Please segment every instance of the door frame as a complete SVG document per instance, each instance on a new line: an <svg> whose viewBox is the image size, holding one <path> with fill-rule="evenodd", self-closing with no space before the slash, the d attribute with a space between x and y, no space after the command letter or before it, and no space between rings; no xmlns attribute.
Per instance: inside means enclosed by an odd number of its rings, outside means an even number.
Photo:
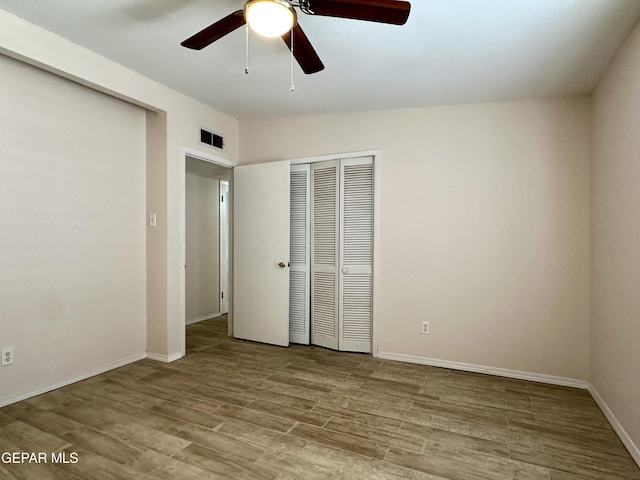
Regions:
<svg viewBox="0 0 640 480"><path fill-rule="evenodd" d="M190 157L210 163L226 167L231 170L229 185L230 191L232 187L233 168L240 163L226 159L210 153L188 147L182 147L181 163L182 161L181 176L179 180L180 196L179 221L180 227L180 264L177 269L180 273L179 283L180 295L179 303L181 330L181 353L184 357L186 353L186 273L185 269L186 261L186 158ZM233 276L232 249L232 242L229 243L229 253L230 257L229 266L229 274L230 280ZM229 231L232 232L232 208L228 208L229 226ZM229 329L231 329L232 313L232 305L229 301ZM229 282L229 300L233 299L231 279Z"/></svg>
<svg viewBox="0 0 640 480"><path fill-rule="evenodd" d="M376 357L378 353L379 289L379 281L377 272L379 271L379 247L378 249L380 234L380 195L381 175L380 175L382 156L379 149L367 150L317 156L295 158L289 160L291 165L313 163L334 160L363 157L373 157L374 185L374 195L373 240L373 263L372 267L373 279L372 334L371 356Z"/></svg>
<svg viewBox="0 0 640 480"><path fill-rule="evenodd" d="M219 210L220 219L219 238L220 251L227 250L227 254L226 265L223 266L222 258L220 255L219 263L220 267L219 270L220 300L220 310L221 314L229 312L229 270L231 262L229 253L230 239L230 217L229 200L230 182L227 180L219 180L219 195L221 199ZM226 235L223 235L222 223L223 213L226 220ZM224 298L227 308L225 309L222 308L223 299L221 295L228 295ZM222 191L224 185L226 188L226 200L224 199Z"/></svg>

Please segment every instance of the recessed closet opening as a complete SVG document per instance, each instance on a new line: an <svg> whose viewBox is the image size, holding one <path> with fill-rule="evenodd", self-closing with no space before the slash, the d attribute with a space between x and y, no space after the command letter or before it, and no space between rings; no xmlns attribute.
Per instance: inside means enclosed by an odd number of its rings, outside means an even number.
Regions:
<svg viewBox="0 0 640 480"><path fill-rule="evenodd" d="M236 338L286 347L291 343L316 345L337 350L375 354L377 350L375 313L377 212L378 159L375 151L237 166L233 170L233 334Z"/></svg>

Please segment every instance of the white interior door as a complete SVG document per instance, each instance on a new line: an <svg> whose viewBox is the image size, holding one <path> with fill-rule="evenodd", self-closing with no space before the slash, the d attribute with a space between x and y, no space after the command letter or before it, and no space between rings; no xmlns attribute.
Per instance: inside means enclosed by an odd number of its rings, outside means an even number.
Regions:
<svg viewBox="0 0 640 480"><path fill-rule="evenodd" d="M290 267L289 275L290 281L289 313L290 342L308 345L310 341L310 243L310 165L291 165L290 182Z"/></svg>
<svg viewBox="0 0 640 480"><path fill-rule="evenodd" d="M347 159L341 160L340 202L341 206L340 225L340 259L339 282L339 350L371 353L373 303L373 207L374 203L373 160L370 156L361 158Z"/></svg>
<svg viewBox="0 0 640 480"><path fill-rule="evenodd" d="M233 188L234 229L233 322L234 337L282 346L289 346L289 277L287 268L289 253L290 166L288 161L234 167Z"/></svg>
<svg viewBox="0 0 640 480"><path fill-rule="evenodd" d="M339 194L338 161L329 161L311 164L311 309L311 343L328 348L338 349L339 334L338 329L338 282L337 271L339 259L338 231L339 229L338 216Z"/></svg>
<svg viewBox="0 0 640 480"><path fill-rule="evenodd" d="M228 210L229 200L228 195L229 189L229 185L228 181L220 180L220 217L219 215L220 226L219 230L220 234L220 313L224 314L228 313L229 282L229 221Z"/></svg>

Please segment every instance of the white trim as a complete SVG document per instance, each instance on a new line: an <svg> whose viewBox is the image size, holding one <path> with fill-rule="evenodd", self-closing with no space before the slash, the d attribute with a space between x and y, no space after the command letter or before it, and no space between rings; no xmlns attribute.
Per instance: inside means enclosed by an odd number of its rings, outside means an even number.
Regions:
<svg viewBox="0 0 640 480"><path fill-rule="evenodd" d="M119 360L105 364L99 367L53 385L26 392L0 400L0 408L14 403L46 393L81 381L121 367L143 359L147 356L145 353L131 355Z"/></svg>
<svg viewBox="0 0 640 480"><path fill-rule="evenodd" d="M373 156L374 193L373 230L373 294L372 317L372 343L371 347L372 355L376 356L378 352L378 336L379 314L380 310L379 306L382 295L380 293L380 281L377 280L380 272L379 265L380 216L381 174L380 176L382 155L377 151Z"/></svg>
<svg viewBox="0 0 640 480"><path fill-rule="evenodd" d="M186 176L187 154L186 147L183 147L182 155L179 161L181 162L178 184L181 191L179 195L179 220L180 248L179 283L179 308L181 332L180 333L180 349L182 356L186 355L186 267L186 197L187 193L186 184Z"/></svg>
<svg viewBox="0 0 640 480"><path fill-rule="evenodd" d="M222 157L206 152L188 147L183 146L182 149L185 157L187 156L205 161L211 163L217 164L231 168L239 165L239 163L235 161L226 159Z"/></svg>
<svg viewBox="0 0 640 480"><path fill-rule="evenodd" d="M555 385L584 389L589 389L589 384L587 381L578 379L548 375L494 367L443 360L419 356L385 352L378 352L374 356L378 358L432 366L451 369L498 376Z"/></svg>
<svg viewBox="0 0 640 480"><path fill-rule="evenodd" d="M144 357L148 359L165 363L170 363L180 359L185 356L180 352L174 353L170 355L159 354L147 352L146 357Z"/></svg>
<svg viewBox="0 0 640 480"><path fill-rule="evenodd" d="M238 162L230 160L193 148L181 146L182 154L181 158L182 166L181 170L182 178L178 183L181 190L179 194L181 203L179 207L180 216L179 220L180 236L180 253L181 262L179 268L180 275L179 282L180 297L179 304L181 319L181 353L169 356L162 355L152 359L165 362L171 362L186 355L186 328L187 324L186 313L186 274L185 270L186 260L186 160L187 156L208 162L224 166L230 168L237 166ZM229 288L230 292L232 288L230 284Z"/></svg>
<svg viewBox="0 0 640 480"><path fill-rule="evenodd" d="M212 313L190 318L186 320L186 325L190 325L221 316L221 312L215 312L217 313Z"/></svg>
<svg viewBox="0 0 640 480"><path fill-rule="evenodd" d="M289 160L291 165L320 162L324 161L345 159L362 157L366 157L370 156L376 158L379 154L379 149L373 150L368 150L331 154L298 158Z"/></svg>
<svg viewBox="0 0 640 480"><path fill-rule="evenodd" d="M219 299L220 315L224 313L228 313L229 305L229 276L230 260L229 255L230 251L229 247L230 239L230 223L229 219L230 213L229 204L230 194L229 181L220 179L219 182L219 268L219 292L218 290ZM223 302L222 293L226 293L227 297L225 300L227 308L223 309ZM226 223L226 239L223 230L223 216L225 217ZM226 187L226 201L224 201L222 194L223 187ZM223 260L222 252L226 246L227 258ZM224 276L226 268L226 283ZM224 263L225 269L222 268ZM226 286L226 290L222 289Z"/></svg>
<svg viewBox="0 0 640 480"><path fill-rule="evenodd" d="M600 394L592 384L589 384L588 388L589 392L592 396L602 411L616 433L629 452L632 457L638 466L640 467L640 449L633 441Z"/></svg>

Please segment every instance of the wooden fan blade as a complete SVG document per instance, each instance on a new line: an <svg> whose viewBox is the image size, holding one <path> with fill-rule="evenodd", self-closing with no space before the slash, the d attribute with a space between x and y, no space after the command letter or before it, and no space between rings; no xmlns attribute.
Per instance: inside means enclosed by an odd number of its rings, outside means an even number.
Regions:
<svg viewBox="0 0 640 480"><path fill-rule="evenodd" d="M408 1L392 0L309 0L309 9L314 15L335 17L401 25L405 24L410 14L411 5Z"/></svg>
<svg viewBox="0 0 640 480"><path fill-rule="evenodd" d="M181 43L182 46L192 49L200 50L242 26L246 23L244 16L244 12L242 10L238 10L209 26Z"/></svg>
<svg viewBox="0 0 640 480"><path fill-rule="evenodd" d="M311 74L319 72L325 68L322 62L311 43L299 24L296 24L292 30L293 32L293 54L298 63L305 74ZM291 32L288 32L281 37L291 51Z"/></svg>

